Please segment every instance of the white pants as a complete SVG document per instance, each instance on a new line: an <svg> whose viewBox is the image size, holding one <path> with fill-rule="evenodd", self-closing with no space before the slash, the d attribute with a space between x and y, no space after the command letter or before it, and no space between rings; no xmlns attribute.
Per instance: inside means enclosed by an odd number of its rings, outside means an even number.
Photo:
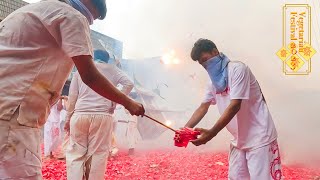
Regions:
<svg viewBox="0 0 320 180"><path fill-rule="evenodd" d="M59 146L62 142L61 135L62 132L60 126L60 122L53 122L47 121L44 126L44 155L46 156L50 155L50 152L53 152L57 150Z"/></svg>
<svg viewBox="0 0 320 180"><path fill-rule="evenodd" d="M133 121L129 121L128 124L126 134L127 139L128 143L128 147L129 149L134 148L135 148L137 141L136 130L137 132L137 122Z"/></svg>
<svg viewBox="0 0 320 180"><path fill-rule="evenodd" d="M107 159L110 147L111 140L112 128L113 119L111 115L75 115L77 116L72 116L70 124L70 141L66 152L67 174L67 178L70 180L80 180L85 179L100 180L104 180L104 174L106 169Z"/></svg>
<svg viewBox="0 0 320 180"><path fill-rule="evenodd" d="M231 145L230 149L229 160L229 180L280 180L282 176L280 156L277 141L275 141L263 147L256 149L248 151L242 150L236 148Z"/></svg>
<svg viewBox="0 0 320 180"><path fill-rule="evenodd" d="M42 179L41 164L41 159L40 140L41 136L40 133L40 129L20 125L17 121L18 113L17 111L12 117L10 121L0 120L0 179L19 179L40 180Z"/></svg>

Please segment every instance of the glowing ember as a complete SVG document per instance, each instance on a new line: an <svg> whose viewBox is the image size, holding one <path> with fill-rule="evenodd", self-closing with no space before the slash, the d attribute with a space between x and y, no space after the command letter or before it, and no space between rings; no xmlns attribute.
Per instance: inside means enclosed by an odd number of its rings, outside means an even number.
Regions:
<svg viewBox="0 0 320 180"><path fill-rule="evenodd" d="M195 131L190 128L184 128L182 129L177 131L174 138L174 145L180 147L187 147L188 144L190 140L194 140L198 138L196 137L201 134L200 133L199 131Z"/></svg>
<svg viewBox="0 0 320 180"><path fill-rule="evenodd" d="M174 58L172 62L174 64L179 64L180 62L181 61L177 58Z"/></svg>
<svg viewBox="0 0 320 180"><path fill-rule="evenodd" d="M167 64L178 64L180 63L180 59L177 58L174 50L171 50L170 52L163 55L161 59L162 63Z"/></svg>
<svg viewBox="0 0 320 180"><path fill-rule="evenodd" d="M170 126L172 125L172 122L168 120L166 120L165 123L165 125Z"/></svg>
<svg viewBox="0 0 320 180"><path fill-rule="evenodd" d="M171 62L171 57L170 56L166 54L166 56L165 54L162 58L162 62L165 64L170 64Z"/></svg>

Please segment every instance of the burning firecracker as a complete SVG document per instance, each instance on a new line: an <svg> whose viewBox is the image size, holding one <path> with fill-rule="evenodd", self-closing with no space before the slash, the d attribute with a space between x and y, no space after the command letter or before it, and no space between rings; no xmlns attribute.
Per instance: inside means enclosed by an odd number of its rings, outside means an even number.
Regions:
<svg viewBox="0 0 320 180"><path fill-rule="evenodd" d="M197 136L201 134L200 133L199 131L195 131L190 128L184 128L180 130L178 130L176 131L174 139L174 145L178 147L187 147L188 143L192 140L198 139L197 138Z"/></svg>

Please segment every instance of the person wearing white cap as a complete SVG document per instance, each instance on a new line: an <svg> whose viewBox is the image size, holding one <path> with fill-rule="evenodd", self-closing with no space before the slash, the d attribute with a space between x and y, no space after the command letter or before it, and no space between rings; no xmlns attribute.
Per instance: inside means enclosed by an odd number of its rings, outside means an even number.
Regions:
<svg viewBox="0 0 320 180"><path fill-rule="evenodd" d="M70 141L66 151L67 175L68 179L85 179L100 180L104 179L108 155L110 150L113 124L113 115L115 107L115 103L109 100L104 98L88 87L81 79L78 73L75 73L72 79L69 91L69 105L67 111L65 131L70 131ZM103 50L94 50L94 57L98 69L115 87L119 84L123 86L121 90L125 95L129 94L133 87L133 83L126 74L114 65L108 64L109 54Z"/></svg>
<svg viewBox="0 0 320 180"><path fill-rule="evenodd" d="M105 0L68 0L64 1L52 0L45 0L27 5L13 12L0 22L0 175L1 179L42 179L41 166L40 133L49 113L51 106L57 102L63 86L75 64L84 83L102 96L122 105L135 115L144 115L144 109L142 105L134 101L119 90L97 70L92 60L93 50L91 42L89 25L96 19L104 19L106 15L106 9Z"/></svg>

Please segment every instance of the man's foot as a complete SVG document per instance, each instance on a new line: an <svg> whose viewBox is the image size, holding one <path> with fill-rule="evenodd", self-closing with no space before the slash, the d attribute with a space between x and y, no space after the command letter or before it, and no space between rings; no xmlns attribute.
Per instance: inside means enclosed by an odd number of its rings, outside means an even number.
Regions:
<svg viewBox="0 0 320 180"><path fill-rule="evenodd" d="M134 153L134 148L130 148L128 153L129 155L133 155Z"/></svg>
<svg viewBox="0 0 320 180"><path fill-rule="evenodd" d="M64 154L59 154L56 158L56 159L61 160L65 160L66 158Z"/></svg>
<svg viewBox="0 0 320 180"><path fill-rule="evenodd" d="M111 158L112 157L115 157L117 154L119 150L119 149L115 147L113 148L112 149L110 153Z"/></svg>
<svg viewBox="0 0 320 180"><path fill-rule="evenodd" d="M54 157L51 153L50 155L44 157L43 160L50 160L54 159Z"/></svg>

